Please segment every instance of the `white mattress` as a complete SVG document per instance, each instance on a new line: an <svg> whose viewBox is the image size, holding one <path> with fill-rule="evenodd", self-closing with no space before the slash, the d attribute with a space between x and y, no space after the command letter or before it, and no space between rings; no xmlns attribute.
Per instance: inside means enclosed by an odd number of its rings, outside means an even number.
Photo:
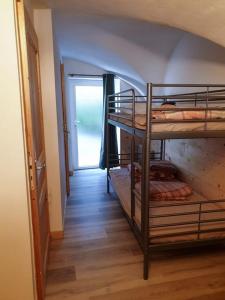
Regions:
<svg viewBox="0 0 225 300"><path fill-rule="evenodd" d="M193 231L198 230L198 222L199 214L182 215L170 217L150 218L150 222L151 226L185 222L195 222L195 224L170 226L154 228L150 228L150 236L152 239L152 243L173 242L187 240L193 240L198 238L197 234L193 234L170 237L160 237L154 238L154 236L176 233L182 233L188 231ZM203 203L207 200L203 196L193 191L193 194L185 201L179 201L180 206L170 206L170 204L178 203L169 201L166 202L152 201L151 206L155 206L154 208L150 208L149 215L151 216L156 215L180 213L190 212L194 213L199 212L200 205L192 202L202 201L201 208L202 212L209 210L217 210L223 208L225 209L225 203ZM112 184L120 200L122 206L128 215L131 216L131 202L130 181L130 177L127 168L123 168L121 169L115 169L110 172ZM225 222L216 222L201 224L201 229L207 229L224 228L224 232L203 233L199 234L201 239L208 238L220 238L225 237ZM201 216L202 220L206 220L222 218L225 219L225 212L218 212L214 213L202 213ZM140 228L141 224L141 202L136 198L135 201L135 219L136 223ZM162 204L169 205L166 207L156 207ZM185 206L185 204L189 202L193 203Z"/></svg>
<svg viewBox="0 0 225 300"><path fill-rule="evenodd" d="M163 123L152 123L152 132L156 133L165 132L182 132L186 131L190 132L197 131L205 131L207 130L212 131L225 130L225 121L223 122L218 122L214 121L216 122L207 122L209 123L201 122L181 123L172 123L172 122L161 124ZM122 118L125 114L120 114L116 115L112 115L109 117L113 120L117 121L126 125L131 126L131 120L127 120ZM145 130L146 126L141 124L141 123L136 122L135 127L138 129ZM145 115L143 115L143 119L145 119Z"/></svg>

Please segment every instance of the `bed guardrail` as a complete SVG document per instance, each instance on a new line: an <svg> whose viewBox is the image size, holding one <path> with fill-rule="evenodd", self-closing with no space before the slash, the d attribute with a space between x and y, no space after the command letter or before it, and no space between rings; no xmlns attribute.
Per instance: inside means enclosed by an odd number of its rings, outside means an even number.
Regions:
<svg viewBox="0 0 225 300"><path fill-rule="evenodd" d="M147 132L148 122L152 125L156 124L159 125L173 123L173 124L204 123L203 132L208 130L207 124L218 122L225 122L225 118L218 118L214 112L225 112L225 85L211 84L206 85L200 84L155 84L149 83L147 96L137 95L133 89L131 89L118 93L109 96L108 101L108 117L116 121L123 122L135 130L135 126L136 104L146 104L146 130ZM203 113L195 117L188 118L188 117L178 119L170 117L160 118L155 117L155 113L172 113L174 112L188 112ZM205 89L205 91L200 91L183 93L171 94L153 93L154 88L160 89L178 88L194 89L198 88ZM164 107L159 105L165 103L175 103L174 107ZM147 107L149 107L149 113L147 113ZM152 93L150 97L150 91L152 88Z"/></svg>

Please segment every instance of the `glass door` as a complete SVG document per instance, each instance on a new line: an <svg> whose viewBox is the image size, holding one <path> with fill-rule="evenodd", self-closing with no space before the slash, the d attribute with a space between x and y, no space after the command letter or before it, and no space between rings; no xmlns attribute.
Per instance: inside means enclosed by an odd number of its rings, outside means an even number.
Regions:
<svg viewBox="0 0 225 300"><path fill-rule="evenodd" d="M103 105L103 84L102 79L78 79L74 87L75 103L75 126L76 140L77 160L75 168L78 169L93 168L97 168L99 164L100 153L101 143L102 127Z"/></svg>

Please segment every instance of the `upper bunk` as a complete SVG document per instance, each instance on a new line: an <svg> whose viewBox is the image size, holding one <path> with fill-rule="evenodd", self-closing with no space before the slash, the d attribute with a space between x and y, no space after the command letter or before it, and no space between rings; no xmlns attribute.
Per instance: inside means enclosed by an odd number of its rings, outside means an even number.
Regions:
<svg viewBox="0 0 225 300"><path fill-rule="evenodd" d="M133 89L127 90L108 96L107 107L107 123L118 127L132 135L138 136L142 138L149 138L157 140L161 139L182 139L205 138L225 138L225 85L215 84L157 84L147 83L147 96L140 95ZM175 90L175 93L170 92Z"/></svg>

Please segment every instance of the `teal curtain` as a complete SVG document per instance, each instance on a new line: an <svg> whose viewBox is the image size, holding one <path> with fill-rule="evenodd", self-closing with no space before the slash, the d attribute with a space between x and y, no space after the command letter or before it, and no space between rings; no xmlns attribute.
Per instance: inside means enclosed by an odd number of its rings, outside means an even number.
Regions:
<svg viewBox="0 0 225 300"><path fill-rule="evenodd" d="M102 136L99 167L102 169L104 169L107 167L106 164L107 136L106 137L107 131L107 106L108 96L114 94L115 92L115 75L113 74L104 74L103 77L103 117ZM117 166L119 162L118 161L118 147L117 142L116 127L109 124L109 140L110 154L113 154L114 161L110 163L110 167Z"/></svg>

